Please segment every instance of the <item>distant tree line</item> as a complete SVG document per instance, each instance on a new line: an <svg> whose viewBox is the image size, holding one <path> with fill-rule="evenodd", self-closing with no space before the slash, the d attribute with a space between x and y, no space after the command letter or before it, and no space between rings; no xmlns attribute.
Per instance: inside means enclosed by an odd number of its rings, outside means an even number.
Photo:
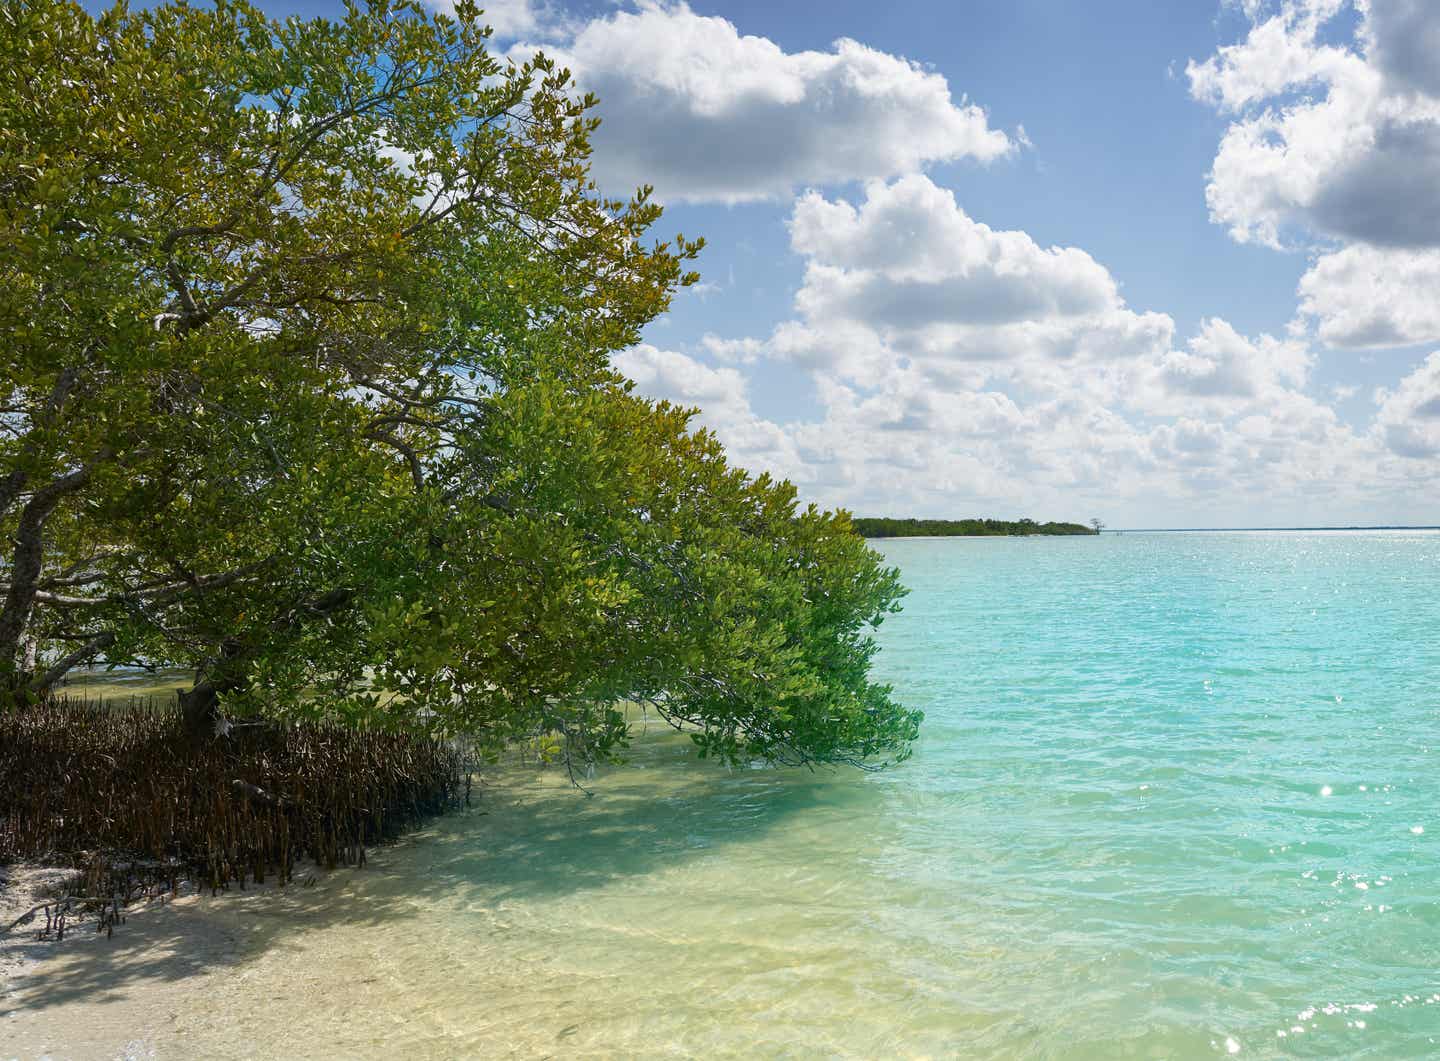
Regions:
<svg viewBox="0 0 1440 1061"><path fill-rule="evenodd" d="M963 520L871 518L853 518L852 523L857 533L866 538L906 537L913 536L1018 536L1041 535L1088 535L1100 533L1097 529L1077 523L1061 522L1040 523L1028 518L1012 521L989 519L967 519Z"/></svg>

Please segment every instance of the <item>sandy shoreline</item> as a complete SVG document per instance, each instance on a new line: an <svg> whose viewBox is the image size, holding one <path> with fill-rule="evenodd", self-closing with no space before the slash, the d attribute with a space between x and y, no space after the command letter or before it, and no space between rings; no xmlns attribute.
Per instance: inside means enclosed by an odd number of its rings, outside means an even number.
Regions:
<svg viewBox="0 0 1440 1061"><path fill-rule="evenodd" d="M254 887L217 896L184 894L174 899L138 901L126 910L126 921L109 937L97 931L94 915L72 920L63 941L35 939L40 919L0 937L0 1059L131 1059L187 1056L175 1022L182 1012L198 1006L209 993L226 989L247 951L247 911L257 903L302 902L300 885L290 887L284 897L271 886ZM0 929L44 897L47 884L64 877L64 871L22 864L0 869ZM234 1056L247 1056L241 1045Z"/></svg>
<svg viewBox="0 0 1440 1061"><path fill-rule="evenodd" d="M49 897L52 888L69 876L66 870L27 863L0 866L0 1000L8 996L14 979L24 976L27 970L50 953L52 944L35 940L35 929L44 924L44 914L39 914L29 923L6 933L6 928L38 903Z"/></svg>

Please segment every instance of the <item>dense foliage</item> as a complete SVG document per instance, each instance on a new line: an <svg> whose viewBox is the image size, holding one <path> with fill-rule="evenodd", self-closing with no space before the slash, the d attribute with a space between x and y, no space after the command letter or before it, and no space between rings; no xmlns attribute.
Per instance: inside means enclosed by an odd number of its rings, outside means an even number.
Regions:
<svg viewBox="0 0 1440 1061"><path fill-rule="evenodd" d="M608 364L687 282L699 241L644 242L660 213L643 188L627 203L600 198L587 175L592 106L543 55L519 65L494 58L473 5L442 16L408 0L348 8L342 20L271 19L241 0L89 14L66 0L18 0L0 9L0 331L0 539L13 544L0 564L0 695L14 702L44 695L74 667L94 661L194 668L197 684L183 699L193 723L226 714L315 715L469 732L496 747L517 737L557 734L568 756L606 756L626 739L617 703L645 701L724 759L875 762L902 755L920 720L869 678L870 628L895 609L903 589L840 515L798 508L792 486L730 468L713 436L691 429L688 412L641 399Z"/></svg>
<svg viewBox="0 0 1440 1061"><path fill-rule="evenodd" d="M929 519L862 518L852 518L852 525L858 534L866 538L925 536L1016 536L1039 535L1086 535L1099 533L1099 528L1075 523L1057 522L1038 523L1029 519L1010 521L987 519L946 520Z"/></svg>

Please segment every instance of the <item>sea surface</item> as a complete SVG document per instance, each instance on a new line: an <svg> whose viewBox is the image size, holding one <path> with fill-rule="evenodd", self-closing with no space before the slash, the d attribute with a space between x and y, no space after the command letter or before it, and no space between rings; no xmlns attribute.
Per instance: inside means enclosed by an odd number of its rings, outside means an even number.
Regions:
<svg viewBox="0 0 1440 1061"><path fill-rule="evenodd" d="M78 961L55 972L100 1023L115 1020L157 1056L1194 1058L1239 1057L1424 1058L1440 1051L1440 533L1398 532L1129 533L1077 538L893 540L877 544L914 592L880 631L879 672L928 717L915 758L891 772L728 770L695 759L686 740L654 726L638 734L628 764L598 772L579 793L558 772L511 766L491 777L479 805L379 854L364 871L338 874L284 899L256 895L227 914L237 949L203 990L173 992L149 1024L134 1015L173 966L116 964L109 982Z"/></svg>

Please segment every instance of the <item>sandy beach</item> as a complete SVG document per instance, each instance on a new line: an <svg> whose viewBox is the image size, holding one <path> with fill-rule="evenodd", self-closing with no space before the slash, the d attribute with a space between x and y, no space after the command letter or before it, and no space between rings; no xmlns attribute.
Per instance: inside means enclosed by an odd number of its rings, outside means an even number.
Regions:
<svg viewBox="0 0 1440 1061"><path fill-rule="evenodd" d="M185 1055L182 1013L212 993L233 989L251 926L248 914L254 905L303 902L298 886L283 896L270 886L213 897L186 893L174 899L140 902L127 909L126 920L110 937L96 931L94 916L72 919L63 940L36 940L36 921L0 937L0 1055L7 1059L56 1058L95 1059L177 1057ZM58 871L12 866L0 895L0 922L7 924L45 896L40 890ZM246 1056L242 1046L234 1056Z"/></svg>

